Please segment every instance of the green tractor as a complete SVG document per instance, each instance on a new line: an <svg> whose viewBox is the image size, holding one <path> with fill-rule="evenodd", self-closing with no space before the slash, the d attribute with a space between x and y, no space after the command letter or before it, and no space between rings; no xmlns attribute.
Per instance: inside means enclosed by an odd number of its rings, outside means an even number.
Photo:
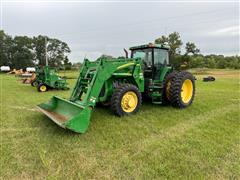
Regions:
<svg viewBox="0 0 240 180"><path fill-rule="evenodd" d="M112 58L103 58L94 62L85 59L80 71L78 79L69 100L54 96L49 102L38 105L40 110L57 124L62 127L78 133L85 133L89 125L91 114L97 103L110 104L112 111L118 116L130 115L136 113L142 105L142 97L150 99L153 104L170 104L175 107L184 108L188 106L193 102L195 91L195 81L194 77L191 73L184 71L174 71L172 67L169 64L169 48L165 45L159 45L150 44L146 45L131 47L131 58L114 59Z"/></svg>
<svg viewBox="0 0 240 180"><path fill-rule="evenodd" d="M67 90L69 89L68 85L66 81L67 80L63 78L58 75L56 69L48 66L43 66L45 67L36 67L36 77L31 83L32 86L37 87L37 90L40 92L45 92L49 90L50 89L58 89Z"/></svg>

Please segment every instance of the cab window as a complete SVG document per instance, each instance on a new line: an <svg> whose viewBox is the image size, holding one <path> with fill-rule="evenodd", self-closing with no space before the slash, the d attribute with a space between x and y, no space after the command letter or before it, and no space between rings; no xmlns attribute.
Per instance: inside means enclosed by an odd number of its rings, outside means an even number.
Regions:
<svg viewBox="0 0 240 180"><path fill-rule="evenodd" d="M145 68L149 68L152 67L152 49L141 49L137 50L134 50L132 56L134 58L141 58L143 61L143 65L144 63Z"/></svg>
<svg viewBox="0 0 240 180"><path fill-rule="evenodd" d="M168 51L163 49L154 49L154 65L158 67L162 65L167 65L169 62L168 55Z"/></svg>

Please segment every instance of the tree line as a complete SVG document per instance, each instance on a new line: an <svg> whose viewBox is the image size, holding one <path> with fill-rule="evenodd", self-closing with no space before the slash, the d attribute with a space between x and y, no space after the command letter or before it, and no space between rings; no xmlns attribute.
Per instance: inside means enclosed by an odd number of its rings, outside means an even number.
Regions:
<svg viewBox="0 0 240 180"><path fill-rule="evenodd" d="M40 35L35 37L21 36L17 36L13 37L7 34L2 30L0 30L0 66L4 66L3 65L18 69L25 68L30 66L39 65L46 65L46 54L48 61L49 65L54 67L71 66L71 64L68 59L67 55L71 52L69 46L63 41L45 36Z"/></svg>
<svg viewBox="0 0 240 180"><path fill-rule="evenodd" d="M37 65L45 65L46 54L47 54L48 60L50 66L56 67L64 69L69 69L79 67L79 63L77 64L73 64L69 62L68 55L71 51L68 45L64 42L58 39L52 38L45 36L40 35L32 37L24 36L17 36L13 37L7 34L2 30L0 30L0 66L7 65L13 68L19 69ZM174 32L166 36L162 36L154 40L155 44L166 43L170 46L170 62L176 69L183 68L219 68L221 69L225 68L240 69L240 58L238 55L234 56L214 55L216 54L207 55L200 54L200 49L192 42L187 42L184 46L184 52L180 52L183 47L183 42L178 32Z"/></svg>
<svg viewBox="0 0 240 180"><path fill-rule="evenodd" d="M234 56L215 55L215 54L208 55L204 55L200 53L200 49L196 47L195 43L191 42L187 42L184 47L185 51L183 54L181 51L183 44L179 33L178 32L174 32L172 33L171 33L167 36L162 36L156 39L155 42L157 44L163 43L167 43L170 47L170 62L174 67L178 69L183 67L186 68L217 68L222 69L227 68L236 69L240 69L240 58L238 55Z"/></svg>

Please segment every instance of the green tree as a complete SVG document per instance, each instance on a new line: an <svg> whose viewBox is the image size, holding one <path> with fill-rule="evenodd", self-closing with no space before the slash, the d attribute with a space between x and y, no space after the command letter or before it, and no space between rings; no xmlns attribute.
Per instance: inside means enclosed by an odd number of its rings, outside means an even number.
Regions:
<svg viewBox="0 0 240 180"><path fill-rule="evenodd" d="M60 65L64 63L64 61L69 61L67 57L67 53L68 54L71 52L69 46L67 45L68 44L57 39L49 39L49 41L47 45L47 51L49 62L50 65L55 66L62 66Z"/></svg>
<svg viewBox="0 0 240 180"><path fill-rule="evenodd" d="M28 66L32 66L37 63L41 65L45 65L46 53L45 48L46 46L45 39L47 39L47 54L49 61L49 66L62 66L63 63L68 63L68 66L70 66L69 60L67 58L67 54L70 53L70 49L66 43L59 40L40 35L36 37L31 38L26 36L16 36L13 38L5 33L2 29L0 32L0 66L4 65L8 65L12 68L18 68L16 69L25 68Z"/></svg>
<svg viewBox="0 0 240 180"><path fill-rule="evenodd" d="M38 35L40 36L34 37L33 38L33 45L35 56L35 62L39 64L40 65L45 65L46 56L45 49L46 45L45 41L45 37L48 41L48 38L44 36Z"/></svg>
<svg viewBox="0 0 240 180"><path fill-rule="evenodd" d="M182 45L183 44L180 36L178 32L174 32L170 34L166 37L167 36L162 36L156 39L155 42L157 44L159 44L168 43L168 44L170 47L170 56L171 56L175 57L173 56L180 54L180 49Z"/></svg>
<svg viewBox="0 0 240 180"><path fill-rule="evenodd" d="M63 64L64 62L64 69L67 70L71 70L72 64L73 63L69 62L69 60L67 56L64 58Z"/></svg>
<svg viewBox="0 0 240 180"><path fill-rule="evenodd" d="M185 47L186 51L185 55L186 53L186 55L193 54L194 55L199 53L200 51L201 50L197 48L195 44L191 42L187 42Z"/></svg>
<svg viewBox="0 0 240 180"><path fill-rule="evenodd" d="M98 58L96 59L104 59L102 58L109 59L113 59L115 58L111 55L103 54Z"/></svg>
<svg viewBox="0 0 240 180"><path fill-rule="evenodd" d="M180 56L181 51L180 51L182 44L183 44L180 36L178 32L174 32L166 36L162 36L156 39L155 42L157 44L162 44L167 43L170 47L169 54L170 60L170 64L171 64L176 68L180 67L180 62L179 60L181 59Z"/></svg>
<svg viewBox="0 0 240 180"><path fill-rule="evenodd" d="M11 50L13 46L13 41L12 37L8 35L2 30L0 30L0 66L7 65L11 66L11 59L12 57Z"/></svg>
<svg viewBox="0 0 240 180"><path fill-rule="evenodd" d="M205 67L210 68L216 68L216 63L214 58L212 57L208 57L207 59L206 57L206 62Z"/></svg>
<svg viewBox="0 0 240 180"><path fill-rule="evenodd" d="M240 57L238 56L232 56L234 57L229 57L231 58L231 62L229 64L229 68L238 69L240 69Z"/></svg>
<svg viewBox="0 0 240 180"><path fill-rule="evenodd" d="M227 67L226 65L226 61L224 56L222 55L215 55L211 54L213 55L207 55L206 58L211 57L215 59L216 64L216 68L218 68L223 69Z"/></svg>
<svg viewBox="0 0 240 180"><path fill-rule="evenodd" d="M82 63L80 62L76 62L78 63L73 63L71 69L78 70L79 70L82 65Z"/></svg>
<svg viewBox="0 0 240 180"><path fill-rule="evenodd" d="M191 56L190 64L190 68L203 68L204 66L204 56L200 55L196 55L198 56Z"/></svg>
<svg viewBox="0 0 240 180"><path fill-rule="evenodd" d="M32 66L34 65L33 61L34 57L33 48L32 39L26 36L15 36L13 40L13 46L11 49L12 58L11 59L11 63L12 67L19 69L21 68L25 68L28 66Z"/></svg>
<svg viewBox="0 0 240 180"><path fill-rule="evenodd" d="M70 53L70 49L68 45L64 42L61 41L57 39L52 39L46 36L42 36L40 35L38 36L33 38L34 48L36 56L36 62L37 60L40 65L45 65L46 57L46 45L47 47L47 52L48 62L50 66L60 66L64 63L63 62L67 56L68 53Z"/></svg>

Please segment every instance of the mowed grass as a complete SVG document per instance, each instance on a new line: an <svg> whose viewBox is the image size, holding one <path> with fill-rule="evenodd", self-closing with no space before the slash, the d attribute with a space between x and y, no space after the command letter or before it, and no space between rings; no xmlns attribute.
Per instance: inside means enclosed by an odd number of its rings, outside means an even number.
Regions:
<svg viewBox="0 0 240 180"><path fill-rule="evenodd" d="M37 92L35 88L20 82L12 75L1 74L2 84L1 93L2 97L1 108L1 142L0 175L2 179L80 179L201 179L240 179L240 173L240 81L239 72L232 70L215 70L211 71L193 71L197 74L196 89L196 96L193 104L189 108L181 110L167 106L155 105L144 103L139 112L135 115L121 118L114 116L109 108L98 107L93 110L90 126L86 134L78 134L62 129L56 125L44 115L36 110L35 106L40 103L46 102L54 95L69 98L71 91L51 91L44 93ZM201 78L209 74L216 76L216 82L202 82ZM78 72L68 72L66 76L77 77ZM69 82L72 88L77 79L69 79Z"/></svg>

